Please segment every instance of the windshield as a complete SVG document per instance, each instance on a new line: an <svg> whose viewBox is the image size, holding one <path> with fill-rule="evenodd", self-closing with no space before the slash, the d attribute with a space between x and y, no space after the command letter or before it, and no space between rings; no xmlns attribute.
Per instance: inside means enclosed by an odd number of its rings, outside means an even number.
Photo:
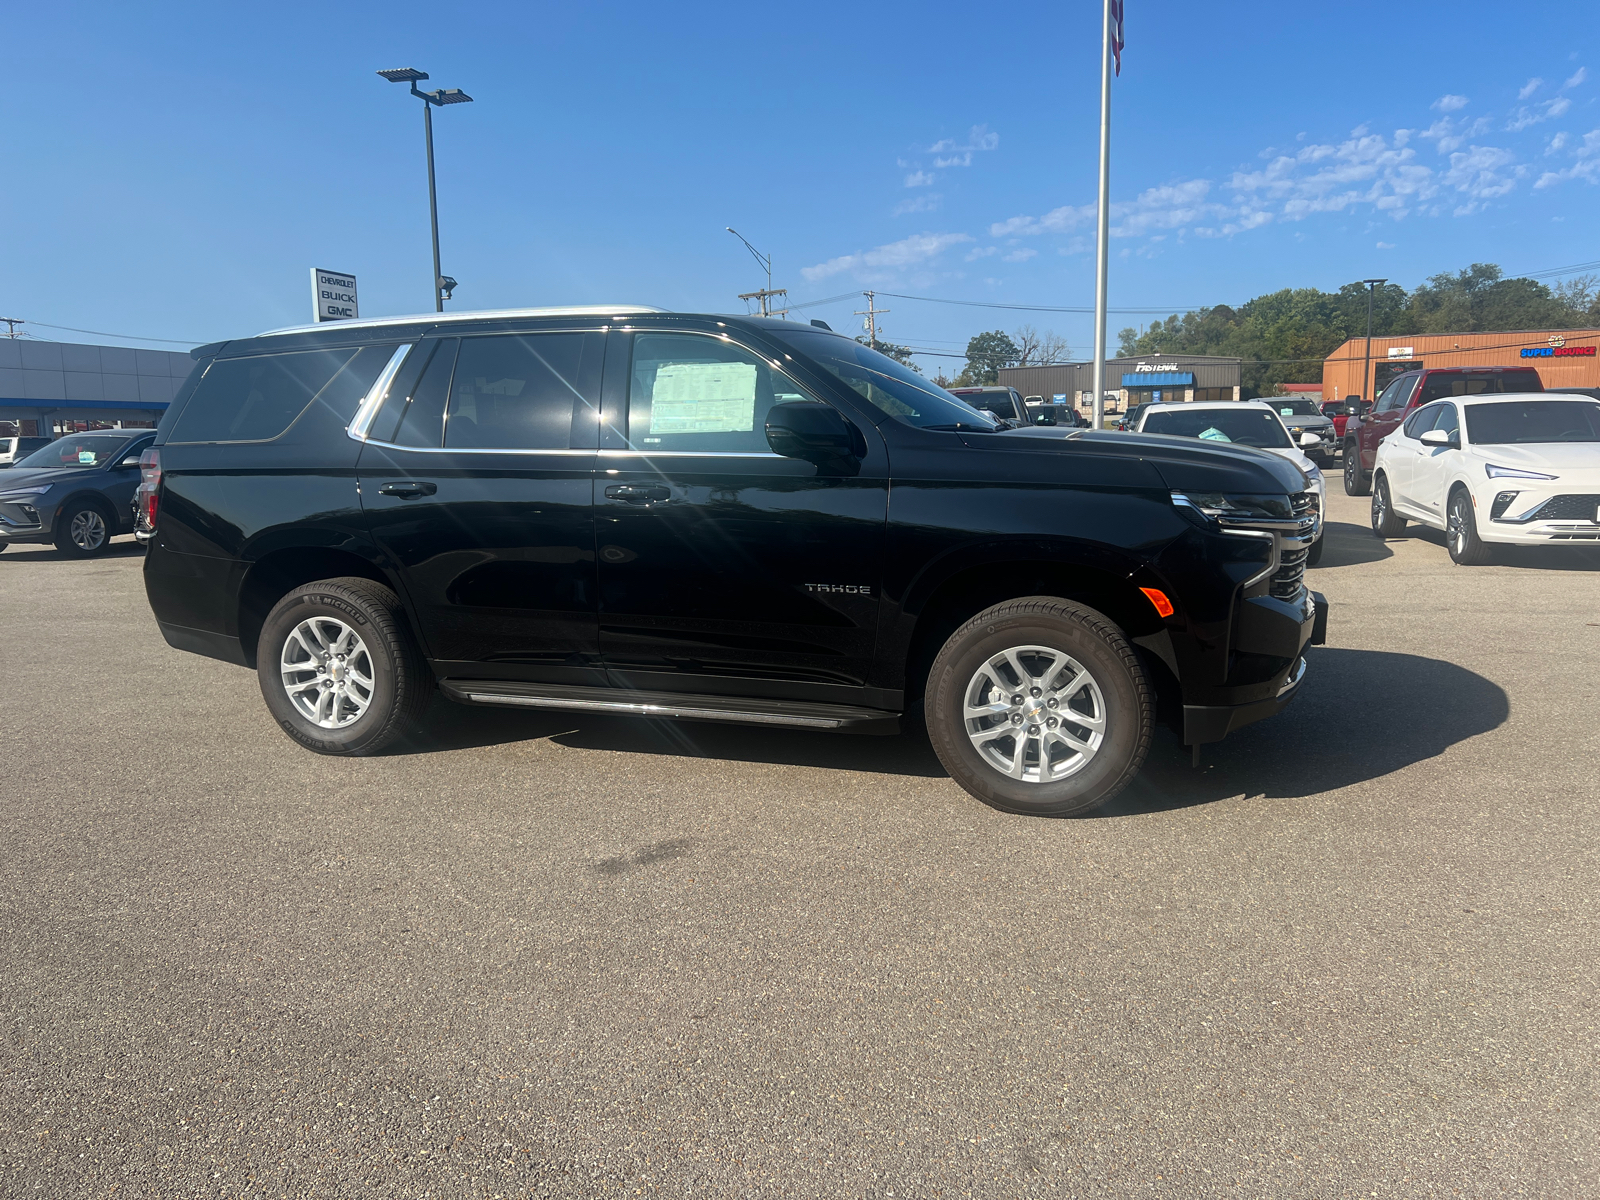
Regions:
<svg viewBox="0 0 1600 1200"><path fill-rule="evenodd" d="M1321 415L1316 401L1310 400L1290 400L1274 399L1269 401L1276 410L1280 416L1288 417L1299 416L1314 416Z"/></svg>
<svg viewBox="0 0 1600 1200"><path fill-rule="evenodd" d="M1470 442L1477 445L1570 442L1600 442L1600 404L1593 401L1570 401L1539 400L1533 401L1466 405L1467 428Z"/></svg>
<svg viewBox="0 0 1600 1200"><path fill-rule="evenodd" d="M845 383L882 412L914 426L935 429L967 429L993 431L1000 427L992 415L974 408L922 377L916 372L877 351L839 335L798 330L793 333L784 332L783 338L821 367Z"/></svg>
<svg viewBox="0 0 1600 1200"><path fill-rule="evenodd" d="M1271 412L1255 409L1224 410L1223 409L1154 411L1149 413L1140 432L1199 438L1203 440L1232 443L1261 448L1290 448L1291 444L1282 422Z"/></svg>
<svg viewBox="0 0 1600 1200"><path fill-rule="evenodd" d="M127 434L81 434L65 436L50 443L14 464L14 469L22 467L41 468L81 467L90 468L104 465L115 458L122 447L132 440Z"/></svg>

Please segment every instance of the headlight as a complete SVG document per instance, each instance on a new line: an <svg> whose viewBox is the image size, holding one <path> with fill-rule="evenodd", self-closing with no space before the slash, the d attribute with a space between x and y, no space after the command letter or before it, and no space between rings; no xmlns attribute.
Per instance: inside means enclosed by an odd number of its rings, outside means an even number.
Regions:
<svg viewBox="0 0 1600 1200"><path fill-rule="evenodd" d="M1507 478L1541 480L1553 480L1559 478L1556 475L1541 473L1520 469L1487 464L1485 468L1488 478Z"/></svg>
<svg viewBox="0 0 1600 1200"><path fill-rule="evenodd" d="M1259 518L1275 520L1292 519L1294 515L1288 497L1284 495L1270 495L1172 492L1173 504L1197 511L1208 517Z"/></svg>
<svg viewBox="0 0 1600 1200"><path fill-rule="evenodd" d="M53 485L46 485L37 487L8 491L0 494L0 502L4 502L43 494L49 491Z"/></svg>

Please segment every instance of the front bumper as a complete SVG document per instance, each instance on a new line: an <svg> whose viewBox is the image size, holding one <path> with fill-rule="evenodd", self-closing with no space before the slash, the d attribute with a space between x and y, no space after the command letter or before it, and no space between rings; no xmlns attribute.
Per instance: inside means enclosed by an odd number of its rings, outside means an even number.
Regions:
<svg viewBox="0 0 1600 1200"><path fill-rule="evenodd" d="M1268 695L1243 703L1231 705L1202 705L1184 704L1183 709L1183 744L1192 746L1219 741L1236 729L1274 715L1288 705L1298 693L1307 669L1305 646L1325 644L1330 605L1325 597L1318 592L1308 592L1310 611L1301 629L1294 661L1282 675L1273 681L1273 687Z"/></svg>

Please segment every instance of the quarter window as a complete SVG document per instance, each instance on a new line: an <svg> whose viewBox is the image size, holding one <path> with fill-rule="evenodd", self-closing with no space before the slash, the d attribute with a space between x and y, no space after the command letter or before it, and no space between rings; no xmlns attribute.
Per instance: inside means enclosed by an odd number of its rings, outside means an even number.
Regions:
<svg viewBox="0 0 1600 1200"><path fill-rule="evenodd" d="M261 441L277 438L316 401L332 409L342 423L349 423L360 401L393 354L392 346L347 348L263 355L213 361L182 412L169 440L175 443L196 442Z"/></svg>
<svg viewBox="0 0 1600 1200"><path fill-rule="evenodd" d="M791 379L755 354L729 342L708 336L640 333L635 336L627 415L627 440L633 450L770 453L765 434L766 416L774 403L810 399Z"/></svg>

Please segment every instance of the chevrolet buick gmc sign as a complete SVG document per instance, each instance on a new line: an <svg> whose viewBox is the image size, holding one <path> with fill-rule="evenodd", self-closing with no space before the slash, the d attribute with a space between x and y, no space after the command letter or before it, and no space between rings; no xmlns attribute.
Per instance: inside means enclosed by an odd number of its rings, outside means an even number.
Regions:
<svg viewBox="0 0 1600 1200"><path fill-rule="evenodd" d="M350 274L315 268L311 268L314 305L314 321L319 322L355 319L359 317L356 277Z"/></svg>

